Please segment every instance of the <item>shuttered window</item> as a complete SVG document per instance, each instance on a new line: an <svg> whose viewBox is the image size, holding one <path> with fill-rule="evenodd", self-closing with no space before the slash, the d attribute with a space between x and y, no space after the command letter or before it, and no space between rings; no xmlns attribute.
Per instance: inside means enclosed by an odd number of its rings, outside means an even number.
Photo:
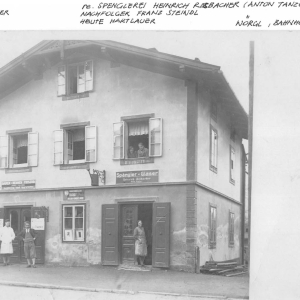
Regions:
<svg viewBox="0 0 300 300"><path fill-rule="evenodd" d="M217 216L217 210L216 206L210 205L209 208L209 248L216 248L216 240Z"/></svg>
<svg viewBox="0 0 300 300"><path fill-rule="evenodd" d="M0 169L9 168L32 167L38 166L38 153L39 141L37 132L31 132L21 131L20 133L16 132L0 137Z"/></svg>
<svg viewBox="0 0 300 300"><path fill-rule="evenodd" d="M212 126L210 126L210 169L215 172L217 172L217 167L218 149L218 134L216 129Z"/></svg>
<svg viewBox="0 0 300 300"><path fill-rule="evenodd" d="M65 65L58 67L58 96L66 95L70 95L79 93L83 93L88 91L92 91L94 84L93 85L94 78L93 61L89 60L90 61L85 61L77 64Z"/></svg>
<svg viewBox="0 0 300 300"><path fill-rule="evenodd" d="M228 227L229 231L228 235L229 233L229 245L230 247L234 246L234 222L235 214L233 212L229 211L229 225Z"/></svg>
<svg viewBox="0 0 300 300"><path fill-rule="evenodd" d="M235 150L231 145L230 147L230 182L233 184L235 184Z"/></svg>
<svg viewBox="0 0 300 300"><path fill-rule="evenodd" d="M54 140L54 165L69 164L75 164L89 162L97 162L97 126L80 126L76 127L73 126L69 128L68 127L59 130L55 130L53 134Z"/></svg>

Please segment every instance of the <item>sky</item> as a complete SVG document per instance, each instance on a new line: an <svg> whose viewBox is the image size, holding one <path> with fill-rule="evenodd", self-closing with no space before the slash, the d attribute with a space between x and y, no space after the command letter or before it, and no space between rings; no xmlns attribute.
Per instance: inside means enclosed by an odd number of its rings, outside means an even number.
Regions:
<svg viewBox="0 0 300 300"><path fill-rule="evenodd" d="M220 66L226 78L243 107L248 113L248 90L249 72L248 68L249 62L249 42L259 36L258 34L246 32L220 31L82 31L66 31L0 31L0 39L1 43L0 54L0 67L7 63L29 49L42 40L61 39L88 39L111 40L145 48L156 48L158 51L191 59L199 58L203 62Z"/></svg>

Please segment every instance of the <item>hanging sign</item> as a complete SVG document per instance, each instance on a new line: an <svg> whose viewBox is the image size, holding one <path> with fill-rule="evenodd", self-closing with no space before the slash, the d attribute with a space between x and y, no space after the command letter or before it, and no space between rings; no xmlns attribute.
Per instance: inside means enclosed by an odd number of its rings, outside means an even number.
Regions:
<svg viewBox="0 0 300 300"><path fill-rule="evenodd" d="M143 171L136 171L120 172L116 172L116 183L119 184L137 183L158 182L159 176L159 171L157 170L145 170Z"/></svg>
<svg viewBox="0 0 300 300"><path fill-rule="evenodd" d="M31 218L31 228L35 230L45 230L45 219L43 218Z"/></svg>
<svg viewBox="0 0 300 300"><path fill-rule="evenodd" d="M36 182L35 180L23 180L19 181L3 181L1 185L3 190L10 190L27 189L31 189L35 188Z"/></svg>

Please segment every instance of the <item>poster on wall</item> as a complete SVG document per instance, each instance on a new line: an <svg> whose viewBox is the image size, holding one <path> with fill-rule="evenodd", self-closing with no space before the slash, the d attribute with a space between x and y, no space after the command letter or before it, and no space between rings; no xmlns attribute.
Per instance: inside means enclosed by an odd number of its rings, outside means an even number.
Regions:
<svg viewBox="0 0 300 300"><path fill-rule="evenodd" d="M31 218L31 228L33 228L35 230L45 230L45 219L43 218Z"/></svg>

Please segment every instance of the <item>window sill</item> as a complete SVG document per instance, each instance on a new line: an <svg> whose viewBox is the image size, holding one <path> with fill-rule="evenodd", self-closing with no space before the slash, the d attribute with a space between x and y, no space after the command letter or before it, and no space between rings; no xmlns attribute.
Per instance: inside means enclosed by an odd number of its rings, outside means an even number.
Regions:
<svg viewBox="0 0 300 300"><path fill-rule="evenodd" d="M62 243L75 244L86 244L86 242L84 241L62 241Z"/></svg>
<svg viewBox="0 0 300 300"><path fill-rule="evenodd" d="M32 167L28 167L28 164L27 166L19 167L15 167L15 166L11 168L5 169L5 173L7 174L12 173L19 173L28 172L32 172Z"/></svg>
<svg viewBox="0 0 300 300"><path fill-rule="evenodd" d="M235 180L231 179L230 178L230 183L234 185L235 185Z"/></svg>
<svg viewBox="0 0 300 300"><path fill-rule="evenodd" d="M217 168L211 165L210 168L210 170L217 174Z"/></svg>
<svg viewBox="0 0 300 300"><path fill-rule="evenodd" d="M75 100L75 99L88 98L89 96L89 92L82 92L84 93L69 94L71 95L60 96L58 97L62 97L62 101Z"/></svg>
<svg viewBox="0 0 300 300"><path fill-rule="evenodd" d="M89 169L90 167L89 163L85 162L81 163L64 164L60 165L60 170L78 169Z"/></svg>
<svg viewBox="0 0 300 300"><path fill-rule="evenodd" d="M133 158L121 159L120 161L120 165L132 165L141 164L154 163L154 157L146 157L148 158L144 157L146 158Z"/></svg>
<svg viewBox="0 0 300 300"><path fill-rule="evenodd" d="M216 249L216 245L209 245L209 249Z"/></svg>
<svg viewBox="0 0 300 300"><path fill-rule="evenodd" d="M229 244L229 248L234 248L234 244Z"/></svg>

